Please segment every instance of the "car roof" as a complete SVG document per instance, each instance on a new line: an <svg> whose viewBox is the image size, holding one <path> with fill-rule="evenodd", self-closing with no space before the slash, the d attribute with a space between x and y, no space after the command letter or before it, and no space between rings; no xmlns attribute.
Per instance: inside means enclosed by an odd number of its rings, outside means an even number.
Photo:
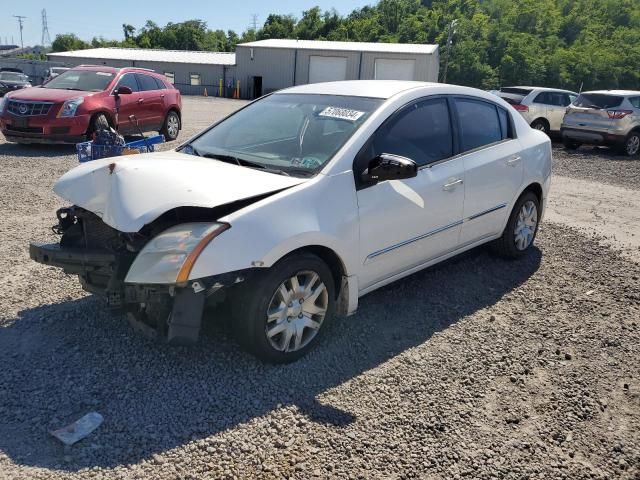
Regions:
<svg viewBox="0 0 640 480"><path fill-rule="evenodd" d="M350 80L343 81L308 84L292 87L279 91L275 94L320 94L342 96L349 96L388 99L396 95L409 90L422 89L427 93L438 94L448 94L471 95L487 98L491 98L491 94L474 88L455 85L437 83L413 81L379 80Z"/></svg>
<svg viewBox="0 0 640 480"><path fill-rule="evenodd" d="M115 67L99 65L82 64L70 69L77 70L93 70L107 72L115 73L116 74L120 72L130 72L151 73L158 74L154 70L138 67Z"/></svg>
<svg viewBox="0 0 640 480"><path fill-rule="evenodd" d="M640 91L628 90L598 90L594 91L583 92L581 93L590 94L605 94L623 96L638 96L640 95Z"/></svg>
<svg viewBox="0 0 640 480"><path fill-rule="evenodd" d="M545 87L525 86L506 86L500 88L514 88L534 90L543 91L555 92L568 93L577 93L570 90L553 88L549 87Z"/></svg>

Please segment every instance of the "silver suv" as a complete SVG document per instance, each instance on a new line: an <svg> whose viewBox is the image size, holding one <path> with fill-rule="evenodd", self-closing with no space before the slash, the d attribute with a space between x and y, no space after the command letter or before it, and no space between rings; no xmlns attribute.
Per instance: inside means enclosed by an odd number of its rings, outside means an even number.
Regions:
<svg viewBox="0 0 640 480"><path fill-rule="evenodd" d="M537 87L504 87L494 93L509 103L522 115L532 128L540 130L548 134L552 132L559 132L561 127L566 108L569 105L578 97L577 93L565 90Z"/></svg>
<svg viewBox="0 0 640 480"><path fill-rule="evenodd" d="M578 98L566 111L561 130L564 146L570 149L577 149L581 144L604 145L614 147L622 153L631 156L637 155L640 150L640 91L607 90L601 91L584 92Z"/></svg>

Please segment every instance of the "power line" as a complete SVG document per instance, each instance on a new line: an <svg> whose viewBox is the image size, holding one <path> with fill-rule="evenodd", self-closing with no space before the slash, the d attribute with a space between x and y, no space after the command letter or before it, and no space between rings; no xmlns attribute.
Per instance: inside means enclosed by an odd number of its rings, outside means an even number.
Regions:
<svg viewBox="0 0 640 480"><path fill-rule="evenodd" d="M51 41L48 26L46 9L41 10L42 20L42 35L41 44L42 46L46 46L51 44Z"/></svg>
<svg viewBox="0 0 640 480"><path fill-rule="evenodd" d="M21 43L21 48L24 48L23 39L23 21L28 17L19 15L13 15L14 18L17 18L19 24Z"/></svg>

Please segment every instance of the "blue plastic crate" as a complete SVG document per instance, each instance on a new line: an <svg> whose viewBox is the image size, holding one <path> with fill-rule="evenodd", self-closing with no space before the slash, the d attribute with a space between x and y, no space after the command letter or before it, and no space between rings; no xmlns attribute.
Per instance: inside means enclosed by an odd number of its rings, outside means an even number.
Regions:
<svg viewBox="0 0 640 480"><path fill-rule="evenodd" d="M92 142L84 142L76 144L77 153L79 162L83 163L88 161L111 157L120 156L125 149L130 150L134 149L141 153L153 152L156 144L164 143L164 135L158 135L147 138L130 142L122 146L118 145L96 145Z"/></svg>

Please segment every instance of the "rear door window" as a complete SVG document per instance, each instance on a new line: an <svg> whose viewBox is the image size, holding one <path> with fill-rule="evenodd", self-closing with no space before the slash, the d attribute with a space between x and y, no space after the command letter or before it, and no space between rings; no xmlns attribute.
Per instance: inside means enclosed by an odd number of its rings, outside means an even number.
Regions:
<svg viewBox="0 0 640 480"><path fill-rule="evenodd" d="M137 79L140 86L141 91L148 91L157 90L158 86L153 77L147 75L141 74L136 74Z"/></svg>
<svg viewBox="0 0 640 480"><path fill-rule="evenodd" d="M501 141L503 138L503 128L498 113L498 107L491 103L479 100L475 100L463 98L456 98L455 101L460 132L460 138L461 152L465 152Z"/></svg>
<svg viewBox="0 0 640 480"><path fill-rule="evenodd" d="M117 87L125 86L129 87L132 91L133 92L137 92L140 90L136 79L134 74L125 74L118 82Z"/></svg>
<svg viewBox="0 0 640 480"><path fill-rule="evenodd" d="M373 142L374 156L385 153L403 156L411 159L421 166L451 157L453 153L453 139L450 115L446 99L439 99L427 100L408 106L379 131L377 132Z"/></svg>
<svg viewBox="0 0 640 480"><path fill-rule="evenodd" d="M606 94L592 93L582 93L577 99L574 106L585 108L606 109L619 107L624 99L624 97Z"/></svg>
<svg viewBox="0 0 640 480"><path fill-rule="evenodd" d="M155 77L152 77L156 84L158 90L161 90L166 89L166 85L159 79Z"/></svg>
<svg viewBox="0 0 640 480"><path fill-rule="evenodd" d="M552 105L552 101L550 92L541 92L535 97L534 102L535 103L548 105Z"/></svg>

